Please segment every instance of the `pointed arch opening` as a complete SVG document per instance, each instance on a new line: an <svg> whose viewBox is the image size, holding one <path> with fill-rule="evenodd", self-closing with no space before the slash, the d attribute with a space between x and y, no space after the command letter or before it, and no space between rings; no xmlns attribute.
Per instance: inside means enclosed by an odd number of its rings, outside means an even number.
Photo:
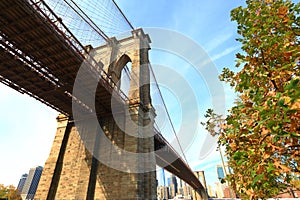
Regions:
<svg viewBox="0 0 300 200"><path fill-rule="evenodd" d="M130 87L131 75L132 62L128 55L124 54L123 54L112 67L109 68L109 73L112 79L117 85L118 89L122 91L124 94L128 96L129 91Z"/></svg>
<svg viewBox="0 0 300 200"><path fill-rule="evenodd" d="M121 91L123 91L128 97L130 86L130 81L132 80L131 77L131 71L132 63L130 62L128 62L123 68L121 72L121 76L120 83L119 87Z"/></svg>

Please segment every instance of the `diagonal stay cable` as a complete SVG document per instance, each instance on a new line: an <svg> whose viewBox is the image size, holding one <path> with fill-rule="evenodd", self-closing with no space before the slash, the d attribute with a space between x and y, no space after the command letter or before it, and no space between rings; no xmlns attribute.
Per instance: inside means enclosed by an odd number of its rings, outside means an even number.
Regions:
<svg viewBox="0 0 300 200"><path fill-rule="evenodd" d="M161 91L157 82L157 80L152 67L150 63L149 64L150 67L149 67L155 82L157 89L158 87L159 94L160 96L166 111L166 113L170 122L172 129L177 141L184 158L185 161L189 168L190 168L189 163L188 165L187 159L185 155L181 145L178 138L173 124L169 113L166 106L165 102L162 95Z"/></svg>

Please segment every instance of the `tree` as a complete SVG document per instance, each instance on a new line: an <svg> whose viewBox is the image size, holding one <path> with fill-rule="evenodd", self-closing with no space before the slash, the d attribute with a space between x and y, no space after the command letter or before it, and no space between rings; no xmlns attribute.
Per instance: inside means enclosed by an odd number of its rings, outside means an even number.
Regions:
<svg viewBox="0 0 300 200"><path fill-rule="evenodd" d="M239 7L231 10L231 19L237 22L237 31L240 36L237 40L241 42L243 52L236 54L237 59L236 66L242 69L236 73L227 68L223 69L220 80L230 83L238 95L238 99L230 110L228 116L224 119L219 115L215 114L212 110L208 110L206 116L208 120L205 124L208 131L219 136L219 144L225 146L228 162L234 173L228 178L235 190L244 198L252 199L272 197L292 186L300 175L300 72L300 46L299 42L300 36L300 3L296 4L288 0L246 0L246 7Z"/></svg>
<svg viewBox="0 0 300 200"><path fill-rule="evenodd" d="M20 195L19 195L17 190L16 189L13 185L5 186L2 184L0 184L0 198L4 199L13 200L22 200Z"/></svg>

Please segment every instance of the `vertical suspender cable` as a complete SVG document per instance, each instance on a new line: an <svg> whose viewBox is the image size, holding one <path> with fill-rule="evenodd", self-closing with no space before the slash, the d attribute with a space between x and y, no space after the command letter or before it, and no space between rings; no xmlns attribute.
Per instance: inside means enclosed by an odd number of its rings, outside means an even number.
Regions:
<svg viewBox="0 0 300 200"><path fill-rule="evenodd" d="M122 15L128 24L130 26L133 31L134 29L134 28L127 18L119 7L114 0L112 0L112 1Z"/></svg>
<svg viewBox="0 0 300 200"><path fill-rule="evenodd" d="M83 10L72 0L70 0L76 7L84 16L84 17L71 5L70 4L70 3L66 1L68 0L64 0L64 2L78 14L85 22L89 25L103 38L107 41L108 41L109 37L95 24L89 16L87 16ZM84 18L85 17L87 18Z"/></svg>

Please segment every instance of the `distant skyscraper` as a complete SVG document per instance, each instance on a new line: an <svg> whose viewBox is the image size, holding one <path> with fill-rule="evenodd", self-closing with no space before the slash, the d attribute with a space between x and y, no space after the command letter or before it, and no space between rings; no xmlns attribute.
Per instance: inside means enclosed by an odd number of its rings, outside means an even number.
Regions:
<svg viewBox="0 0 300 200"><path fill-rule="evenodd" d="M183 196L186 198L190 198L192 194L192 189L189 185L185 184L184 183L183 190L183 194L184 192Z"/></svg>
<svg viewBox="0 0 300 200"><path fill-rule="evenodd" d="M27 175L26 173L22 175L19 181L17 188L19 194L21 194L22 191L26 180L28 175L28 173Z"/></svg>
<svg viewBox="0 0 300 200"><path fill-rule="evenodd" d="M208 185L207 190L209 197L216 197L215 191L214 190L212 186L210 185Z"/></svg>
<svg viewBox="0 0 300 200"><path fill-rule="evenodd" d="M216 185L216 194L217 198L224 198L224 191L225 185L220 183L221 182L217 182L215 183Z"/></svg>
<svg viewBox="0 0 300 200"><path fill-rule="evenodd" d="M43 168L40 166L32 168L31 168L28 175L26 180L24 184L24 186L22 190L21 196L23 200L25 199L28 200L33 200L35 195L38 184L42 173Z"/></svg>
<svg viewBox="0 0 300 200"><path fill-rule="evenodd" d="M179 181L179 187L182 188L183 188L183 180L181 178Z"/></svg>
<svg viewBox="0 0 300 200"><path fill-rule="evenodd" d="M172 177L168 178L168 185L170 189L170 192L171 198L175 197L175 196L178 192L178 186L176 176L172 175L170 176Z"/></svg>
<svg viewBox="0 0 300 200"><path fill-rule="evenodd" d="M223 169L222 165L217 165L217 175L219 180L226 178L225 177L224 169Z"/></svg>

